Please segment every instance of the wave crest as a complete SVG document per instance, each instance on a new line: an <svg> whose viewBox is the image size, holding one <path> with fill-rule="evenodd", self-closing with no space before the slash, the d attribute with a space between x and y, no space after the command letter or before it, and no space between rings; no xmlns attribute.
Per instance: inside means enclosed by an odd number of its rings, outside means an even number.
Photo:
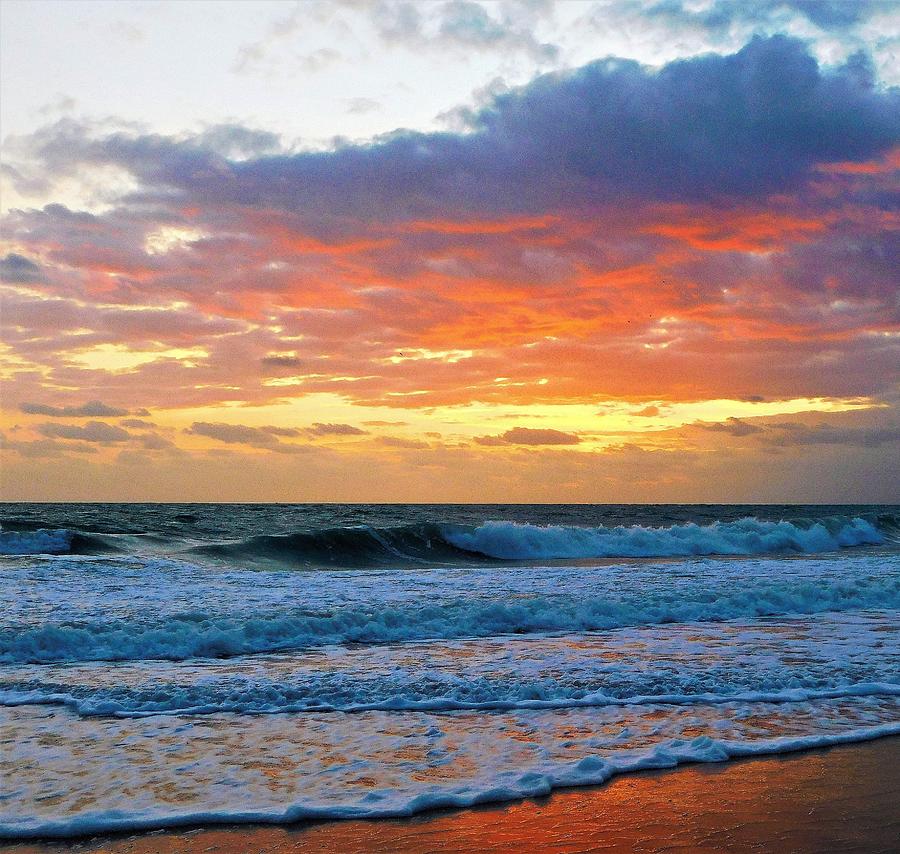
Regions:
<svg viewBox="0 0 900 854"><path fill-rule="evenodd" d="M588 528L564 526L539 526L503 521L490 521L471 531L446 532L447 539L459 548L502 559L542 559L632 557L666 557L712 555L753 555L790 551L808 553L831 551L841 548L884 543L883 536L872 523L858 517L814 522L806 527L786 521L767 521L751 518L702 526L692 523L662 527L625 526Z"/></svg>
<svg viewBox="0 0 900 854"><path fill-rule="evenodd" d="M897 526L894 516L875 517L835 517L815 520L769 521L753 517L704 525L685 523L667 527L627 526L545 526L507 521L488 521L476 526L427 522L386 527L366 526L327 527L286 533L264 533L242 539L201 543L162 531L154 534L103 534L66 528L0 529L0 555L91 554L148 549L156 553L201 555L219 560L265 563L297 568L478 563L500 560L545 560L599 558L658 558L711 555L762 555L782 552L813 553L885 543Z"/></svg>
<svg viewBox="0 0 900 854"><path fill-rule="evenodd" d="M822 579L816 587L802 581L770 579L733 589L713 590L701 587L675 597L666 592L652 592L574 596L525 596L503 600L457 599L430 604L350 606L318 611L296 610L237 617L199 613L176 614L151 622L106 622L58 623L0 631L0 663L42 663L66 661L216 658L346 643L387 643L417 640L542 633L598 631L621 627L686 622L716 622L741 618L900 606L900 577L872 577L849 579Z"/></svg>

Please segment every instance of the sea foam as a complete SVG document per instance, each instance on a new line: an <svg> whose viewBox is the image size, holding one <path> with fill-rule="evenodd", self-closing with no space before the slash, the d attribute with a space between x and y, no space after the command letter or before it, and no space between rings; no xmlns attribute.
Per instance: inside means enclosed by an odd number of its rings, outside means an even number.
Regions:
<svg viewBox="0 0 900 854"><path fill-rule="evenodd" d="M66 553L70 550L74 534L68 529L40 529L33 531L0 531L0 555L62 554Z"/></svg>
<svg viewBox="0 0 900 854"><path fill-rule="evenodd" d="M883 543L883 537L873 524L861 518L835 520L830 528L820 521L805 527L786 521L763 521L752 517L736 521L702 526L694 523L664 527L627 526L589 528L569 526L540 526L502 521L489 521L472 531L446 530L445 537L459 548L503 559L545 559L623 557L658 557L704 555L751 555L790 551L808 553L832 551L842 548Z"/></svg>
<svg viewBox="0 0 900 854"><path fill-rule="evenodd" d="M286 609L283 603L272 602L272 611L237 615L197 610L160 617L145 613L135 620L82 620L75 624L51 622L0 629L0 664L95 660L186 659L196 657L225 657L333 644L390 642L537 633L598 631L629 626L733 620L767 615L806 614L869 608L900 607L900 576L889 574L849 578L823 576L813 585L802 579L760 576L740 578L741 586L730 585L727 573L693 583L634 590L615 590L599 569L593 591L588 584L572 593L471 597L462 586L452 598L423 603L387 601L369 604L337 604L322 610L305 607Z"/></svg>

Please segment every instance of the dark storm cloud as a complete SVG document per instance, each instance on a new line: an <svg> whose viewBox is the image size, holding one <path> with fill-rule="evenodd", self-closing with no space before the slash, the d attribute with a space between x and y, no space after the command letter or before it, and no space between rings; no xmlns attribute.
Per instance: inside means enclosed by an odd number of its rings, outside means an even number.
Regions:
<svg viewBox="0 0 900 854"><path fill-rule="evenodd" d="M871 159L900 142L900 91L875 88L867 59L858 56L840 69L821 68L800 41L779 36L754 39L734 56L707 55L673 62L656 71L627 60L603 59L570 72L542 75L526 86L497 95L484 108L468 113L469 133L395 132L367 145L346 145L332 151L256 157L238 162L227 160L203 136L185 140L155 135L88 138L81 126L60 122L36 140L50 168L66 169L73 159L117 163L141 178L147 198L176 189L198 202L280 207L318 218L377 216L391 221L428 215L547 210L570 206L581 208L617 196L668 200L763 196L798 186L817 163Z"/></svg>

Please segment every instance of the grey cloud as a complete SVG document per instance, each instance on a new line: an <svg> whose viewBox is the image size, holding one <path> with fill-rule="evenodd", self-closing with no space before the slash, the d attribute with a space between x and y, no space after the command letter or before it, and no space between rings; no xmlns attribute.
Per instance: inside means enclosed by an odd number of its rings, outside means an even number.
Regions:
<svg viewBox="0 0 900 854"><path fill-rule="evenodd" d="M368 432L352 425L339 423L324 423L316 422L310 427L306 428L306 433L316 436L335 435L366 435Z"/></svg>
<svg viewBox="0 0 900 854"><path fill-rule="evenodd" d="M382 109L381 103L372 99L360 97L351 99L347 103L347 112L356 115L360 115L370 113Z"/></svg>
<svg viewBox="0 0 900 854"><path fill-rule="evenodd" d="M221 423L195 422L184 431L190 434L203 436L231 444L245 444L255 446L267 447L276 445L278 440L271 432L261 428Z"/></svg>
<svg viewBox="0 0 900 854"><path fill-rule="evenodd" d="M472 0L450 0L440 3L418 4L404 0L384 0L368 6L377 34L386 42L417 49L457 49L476 50L497 49L525 54L538 62L553 61L559 56L557 45L540 41L534 36L535 24L539 16L551 8L549 4L539 3L494 4L490 9Z"/></svg>
<svg viewBox="0 0 900 854"><path fill-rule="evenodd" d="M13 284L39 283L44 281L44 276L40 266L33 261L22 255L10 252L0 260L0 280Z"/></svg>
<svg viewBox="0 0 900 854"><path fill-rule="evenodd" d="M474 440L477 444L485 446L504 446L508 443L504 439L499 436L477 436Z"/></svg>
<svg viewBox="0 0 900 854"><path fill-rule="evenodd" d="M21 403L19 407L22 412L27 414L40 415L51 417L110 417L125 416L131 414L128 410L110 406L98 400L93 400L81 405L58 407L38 403L26 402Z"/></svg>
<svg viewBox="0 0 900 854"><path fill-rule="evenodd" d="M535 428L517 427L504 432L499 438L506 443L510 444L531 445L574 445L580 443L580 439L577 435L549 428Z"/></svg>
<svg viewBox="0 0 900 854"><path fill-rule="evenodd" d="M5 447L18 453L22 456L32 458L55 457L71 452L80 453L96 453L96 448L91 445L80 442L60 442L53 439L42 439L31 441L14 441L5 443Z"/></svg>
<svg viewBox="0 0 900 854"><path fill-rule="evenodd" d="M694 425L701 429L713 432L723 432L736 437L741 437L756 434L763 432L763 428L757 425L752 424L735 417L728 417L725 422L706 423L698 423Z"/></svg>
<svg viewBox="0 0 900 854"><path fill-rule="evenodd" d="M295 428L289 428L274 426L264 426L258 429L275 436L288 437L295 437L300 435L300 431Z"/></svg>
<svg viewBox="0 0 900 854"><path fill-rule="evenodd" d="M36 429L42 434L50 438L69 439L100 443L125 441L131 439L131 434L120 427L97 421L89 421L83 426L52 423L39 424Z"/></svg>
<svg viewBox="0 0 900 854"><path fill-rule="evenodd" d="M149 434L140 437L140 441L144 448L151 450L170 450L176 447L173 442L157 434Z"/></svg>
<svg viewBox="0 0 900 854"><path fill-rule="evenodd" d="M91 139L78 126L63 121L34 138L48 165L59 168L76 160L116 163L132 171L146 184L145 196L167 199L174 188L197 202L273 206L301 213L321 223L333 217L400 219L434 214L453 215L582 207L622 197L670 200L708 200L726 197L762 197L799 186L819 162L864 160L879 155L900 141L900 90L878 90L855 63L838 69L821 68L800 41L779 36L755 39L733 56L706 55L670 63L657 71L620 58L599 60L570 72L543 75L526 86L496 95L487 106L468 115L469 133L418 133L402 130L365 145L344 145L332 151L274 155L231 162L205 145L202 138L179 140L161 136L116 135Z"/></svg>
<svg viewBox="0 0 900 854"><path fill-rule="evenodd" d="M765 436L766 443L779 446L844 445L873 448L892 443L900 442L900 425L889 425L882 427L860 428L844 428L821 424L814 427L794 422L783 422L769 425L780 432Z"/></svg>
<svg viewBox="0 0 900 854"><path fill-rule="evenodd" d="M294 368L303 367L309 364L309 360L286 355L271 355L262 358L261 362L264 366L271 367L277 367Z"/></svg>
<svg viewBox="0 0 900 854"><path fill-rule="evenodd" d="M731 0L713 0L711 4L693 8L682 0L660 0L649 5L642 3L636 4L632 1L621 4L625 7L636 8L648 18L664 18L671 24L692 24L714 32L726 32L736 24L743 23L760 26L776 21L780 15L794 13L805 18L822 30L831 31L843 30L867 19L879 10L889 9L894 0L757 0L747 3L735 2Z"/></svg>
<svg viewBox="0 0 900 854"><path fill-rule="evenodd" d="M195 422L183 432L190 434L203 436L229 444L246 445L284 454L304 453L310 450L310 446L280 442L279 437L294 437L302 435L304 431L298 429L273 426L252 427L244 425L236 425L221 423Z"/></svg>
<svg viewBox="0 0 900 854"><path fill-rule="evenodd" d="M408 449L425 449L429 447L428 444L420 440L409 439L401 437L387 436L378 436L375 440L378 444L389 447Z"/></svg>

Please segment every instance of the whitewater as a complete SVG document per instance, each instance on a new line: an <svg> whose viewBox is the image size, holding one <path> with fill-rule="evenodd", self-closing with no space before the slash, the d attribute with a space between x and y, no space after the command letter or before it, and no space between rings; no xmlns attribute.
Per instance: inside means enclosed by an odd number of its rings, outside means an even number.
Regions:
<svg viewBox="0 0 900 854"><path fill-rule="evenodd" d="M0 727L7 747L0 755L0 838L55 837L222 822L280 822L311 818L384 817L540 795L562 786L597 784L628 771L804 749L900 734L900 551L897 507L488 506L168 505L4 505L0 509Z"/></svg>

